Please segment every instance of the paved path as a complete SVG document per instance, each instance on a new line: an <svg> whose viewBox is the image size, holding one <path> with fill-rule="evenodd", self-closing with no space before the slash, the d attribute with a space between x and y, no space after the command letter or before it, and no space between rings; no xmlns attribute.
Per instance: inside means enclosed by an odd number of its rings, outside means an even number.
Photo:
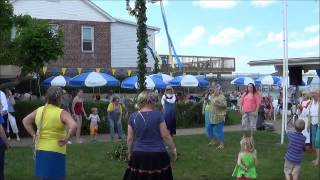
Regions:
<svg viewBox="0 0 320 180"><path fill-rule="evenodd" d="M187 129L177 129L177 136L192 135L204 134L204 129L202 128L189 128ZM11 140L10 143L12 147L31 147L32 141L32 139L30 138L22 138L20 142L19 142L14 139ZM227 132L241 131L241 126L240 124L238 125L233 125L225 126L224 131ZM275 132L280 134L281 132L281 120L276 120L278 121L270 121L271 124L272 122L275 128ZM102 134L97 137L97 141L100 142L109 142L110 140L109 134ZM92 139L90 136L86 135L87 136L82 136L83 142L83 143L87 143L92 141ZM71 140L74 142L74 139Z"/></svg>

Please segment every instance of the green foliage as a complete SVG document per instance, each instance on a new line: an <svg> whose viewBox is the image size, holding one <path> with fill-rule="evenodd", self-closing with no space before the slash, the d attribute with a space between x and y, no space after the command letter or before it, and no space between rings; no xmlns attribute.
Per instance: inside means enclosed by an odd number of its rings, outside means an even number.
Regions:
<svg viewBox="0 0 320 180"><path fill-rule="evenodd" d="M5 60L7 60L10 56L11 52L11 48L10 45L11 45L10 41L11 29L13 22L13 8L11 4L10 5L9 0L0 0L0 64L3 64Z"/></svg>
<svg viewBox="0 0 320 180"><path fill-rule="evenodd" d="M22 67L23 76L29 73L35 72L39 73L40 68L46 63L52 60L57 60L59 56L63 54L63 34L61 29L56 33L52 31L47 21L43 20L33 19L28 15L23 15L15 16L13 13L13 7L9 0L0 0L0 60L0 64L9 64L16 65ZM11 38L11 30L14 25L17 31L16 33L16 37L13 41Z"/></svg>
<svg viewBox="0 0 320 180"><path fill-rule="evenodd" d="M229 125L240 124L241 122L241 115L239 111L233 110L228 110L227 113L226 118L225 125Z"/></svg>
<svg viewBox="0 0 320 180"><path fill-rule="evenodd" d="M123 161L127 161L128 159L128 147L126 142L124 141L118 141L120 142L116 142L113 149L111 150L113 151L107 151L107 158L110 158L112 160Z"/></svg>
<svg viewBox="0 0 320 180"><path fill-rule="evenodd" d="M139 91L141 92L146 89L146 85L145 81L146 77L145 77L147 72L146 67L146 63L148 62L146 50L148 42L147 28L146 21L147 21L146 12L147 8L146 7L146 0L136 0L135 3L135 7L136 8L132 9L129 4L130 0L126 0L127 5L127 9L129 12L129 14L135 16L137 20L137 37L138 47L137 45L138 54L137 69L138 83Z"/></svg>
<svg viewBox="0 0 320 180"><path fill-rule="evenodd" d="M42 105L41 101L16 101L16 103L14 107L16 111L14 114L16 119L17 125L19 129L19 135L23 137L27 136L28 137L29 135L23 126L22 121L23 118L27 115L35 110Z"/></svg>
<svg viewBox="0 0 320 180"><path fill-rule="evenodd" d="M22 72L27 73L34 72L39 73L41 68L47 63L52 60L57 60L59 56L63 54L63 34L61 29L57 32L53 32L50 27L47 21L43 20L32 19L30 23L26 27L19 29L19 34L15 40L17 50L18 58L20 61L22 68Z"/></svg>

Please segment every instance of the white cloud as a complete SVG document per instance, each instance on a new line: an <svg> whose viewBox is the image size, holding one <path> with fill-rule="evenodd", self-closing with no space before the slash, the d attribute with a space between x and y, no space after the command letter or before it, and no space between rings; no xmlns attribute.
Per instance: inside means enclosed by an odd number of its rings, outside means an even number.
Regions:
<svg viewBox="0 0 320 180"><path fill-rule="evenodd" d="M208 41L209 46L210 45L219 44L224 45L228 45L233 43L237 41L238 40L243 39L246 35L252 31L252 27L250 25L243 30L238 29L231 27L225 29L220 32L216 35L211 36Z"/></svg>
<svg viewBox="0 0 320 180"><path fill-rule="evenodd" d="M196 43L200 41L200 40L204 35L206 32L205 28L202 26L196 26L192 28L192 32L183 38L181 42L180 41L180 46L183 47L185 47Z"/></svg>
<svg viewBox="0 0 320 180"><path fill-rule="evenodd" d="M319 35L312 38L306 40L290 41L288 43L288 47L294 49L310 48L314 47L319 46L320 36Z"/></svg>
<svg viewBox="0 0 320 180"><path fill-rule="evenodd" d="M219 8L226 9L235 7L238 3L237 1L233 0L196 0L198 1L193 1L193 5L202 7L203 8Z"/></svg>
<svg viewBox="0 0 320 180"><path fill-rule="evenodd" d="M261 41L256 44L256 47L261 47L265 45L266 44L276 42L281 42L283 39L283 32L279 32L277 33L273 32L269 32L267 35L267 38L266 39Z"/></svg>
<svg viewBox="0 0 320 180"><path fill-rule="evenodd" d="M251 3L253 6L258 7L266 7L271 5L277 2L273 1L275 0L252 0Z"/></svg>
<svg viewBox="0 0 320 180"><path fill-rule="evenodd" d="M316 25L309 26L304 29L304 32L318 32L319 34L319 24L314 24Z"/></svg>

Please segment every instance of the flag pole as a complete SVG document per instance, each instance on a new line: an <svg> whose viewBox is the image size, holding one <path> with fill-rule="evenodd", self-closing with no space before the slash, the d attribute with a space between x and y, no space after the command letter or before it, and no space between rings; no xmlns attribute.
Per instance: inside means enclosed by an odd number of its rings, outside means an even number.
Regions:
<svg viewBox="0 0 320 180"><path fill-rule="evenodd" d="M283 144L284 140L284 134L287 129L287 118L288 104L287 100L288 100L288 57L288 38L287 19L287 9L288 3L287 5L287 0L283 0L283 102L282 120L281 139L281 144Z"/></svg>

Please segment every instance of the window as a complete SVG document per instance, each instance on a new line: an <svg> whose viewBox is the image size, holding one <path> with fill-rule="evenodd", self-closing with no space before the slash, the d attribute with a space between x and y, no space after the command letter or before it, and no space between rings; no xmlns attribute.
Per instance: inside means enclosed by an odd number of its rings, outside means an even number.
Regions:
<svg viewBox="0 0 320 180"><path fill-rule="evenodd" d="M57 35L59 30L59 25L57 24L49 24L51 32L55 35Z"/></svg>
<svg viewBox="0 0 320 180"><path fill-rule="evenodd" d="M83 26L82 29L82 36L81 34L82 42L82 52L93 52L94 50L94 28L89 26Z"/></svg>

